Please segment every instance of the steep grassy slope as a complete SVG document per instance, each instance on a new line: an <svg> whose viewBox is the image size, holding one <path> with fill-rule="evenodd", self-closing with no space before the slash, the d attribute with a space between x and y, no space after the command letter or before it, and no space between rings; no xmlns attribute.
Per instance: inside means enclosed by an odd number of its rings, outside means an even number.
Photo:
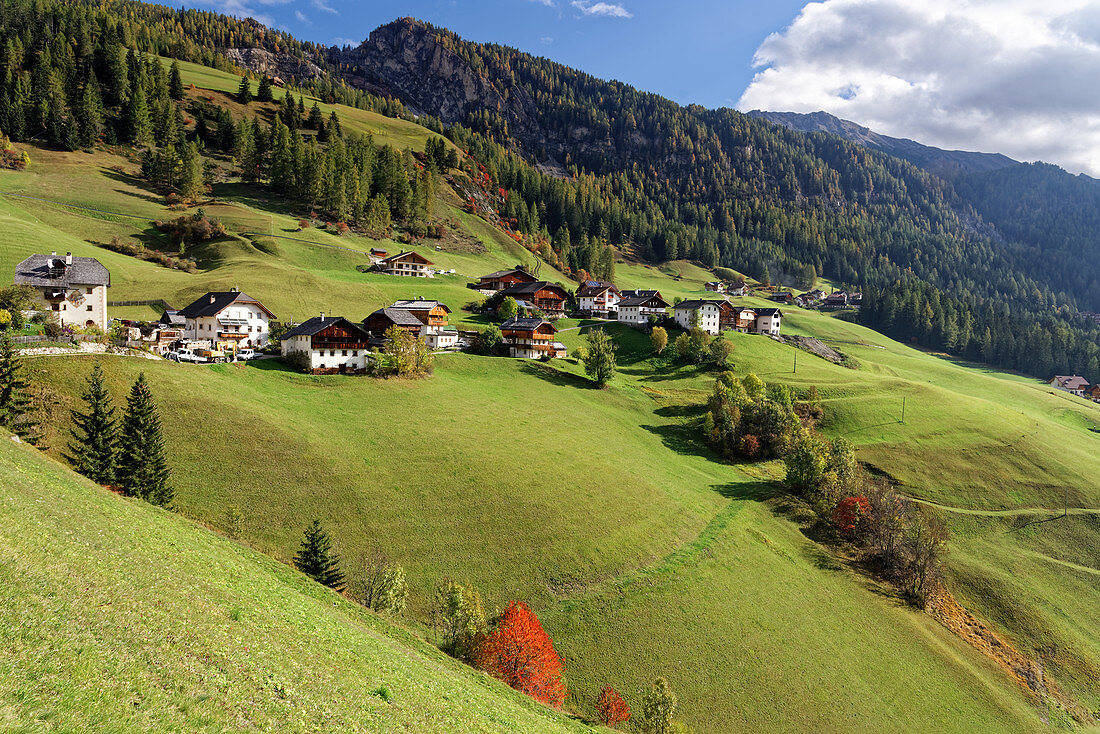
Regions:
<svg viewBox="0 0 1100 734"><path fill-rule="evenodd" d="M0 623L0 727L6 731L211 732L263 730L293 732L475 731L480 732L563 732L588 730L447 658L405 630L394 627L271 559L144 503L122 499L92 485L31 450L14 445L0 440ZM378 693L384 687L392 701Z"/></svg>

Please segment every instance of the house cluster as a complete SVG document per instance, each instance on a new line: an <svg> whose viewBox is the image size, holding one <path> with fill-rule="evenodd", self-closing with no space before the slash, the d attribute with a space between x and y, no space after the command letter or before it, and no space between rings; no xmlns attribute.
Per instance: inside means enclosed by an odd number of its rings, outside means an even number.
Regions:
<svg viewBox="0 0 1100 734"><path fill-rule="evenodd" d="M454 269L448 270L435 269L433 262L416 252L412 251L403 251L390 256L386 250L378 248L372 248L369 253L372 271L397 276L425 278L432 278L437 274L454 273Z"/></svg>
<svg viewBox="0 0 1100 734"><path fill-rule="evenodd" d="M1100 403L1100 384L1092 385L1083 377L1079 376L1066 376L1056 375L1049 380L1047 384L1059 390Z"/></svg>
<svg viewBox="0 0 1100 734"><path fill-rule="evenodd" d="M734 331L779 336L781 329L782 312L777 308L762 308L735 306L727 300L716 301L710 300L687 300L673 306L673 318L678 325L685 329L690 329L697 326L710 334L715 335L723 331Z"/></svg>
<svg viewBox="0 0 1100 734"><path fill-rule="evenodd" d="M444 349L456 346L458 341L458 331L448 325L449 307L437 301L419 298L411 300L401 300L375 311L358 323L344 317L321 314L295 326L281 337L281 355L287 357L296 351L308 355L310 370L315 374L351 374L364 372L369 365L371 349L384 345L386 332L394 327L422 338L430 349Z"/></svg>
<svg viewBox="0 0 1100 734"><path fill-rule="evenodd" d="M535 275L522 268L515 268L510 270L498 271L482 277L469 286L485 295L498 295L502 298L512 297L522 309L530 313L538 312L548 319L555 319L564 317L569 294L562 286L545 281L538 280Z"/></svg>
<svg viewBox="0 0 1100 734"><path fill-rule="evenodd" d="M733 283L725 281L714 281L706 283L704 287L708 291L738 297L746 295L748 289L747 284L743 281Z"/></svg>

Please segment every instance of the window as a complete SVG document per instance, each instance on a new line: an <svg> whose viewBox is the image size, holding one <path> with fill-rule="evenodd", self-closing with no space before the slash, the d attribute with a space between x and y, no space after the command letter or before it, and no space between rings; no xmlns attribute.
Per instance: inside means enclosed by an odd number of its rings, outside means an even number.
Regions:
<svg viewBox="0 0 1100 734"><path fill-rule="evenodd" d="M347 357L348 355L348 350L342 350L342 355L343 357Z"/></svg>
<svg viewBox="0 0 1100 734"><path fill-rule="evenodd" d="M358 350L353 350L352 353L353 358L358 356Z"/></svg>
<svg viewBox="0 0 1100 734"><path fill-rule="evenodd" d="M336 354L335 350L330 350L330 356L335 358Z"/></svg>
<svg viewBox="0 0 1100 734"><path fill-rule="evenodd" d="M88 305L86 309L89 312L93 311L93 307L92 305Z"/></svg>
<svg viewBox="0 0 1100 734"><path fill-rule="evenodd" d="M86 288L86 294L90 295L93 294L93 288L89 287L90 288Z"/></svg>
<svg viewBox="0 0 1100 734"><path fill-rule="evenodd" d="M58 304L52 304L52 310L55 311L59 311L60 309L60 305Z"/></svg>

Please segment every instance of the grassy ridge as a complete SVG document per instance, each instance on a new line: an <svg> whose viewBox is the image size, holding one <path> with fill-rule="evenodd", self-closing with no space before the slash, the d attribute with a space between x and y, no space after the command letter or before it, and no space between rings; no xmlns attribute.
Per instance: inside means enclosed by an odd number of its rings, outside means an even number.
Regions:
<svg viewBox="0 0 1100 734"><path fill-rule="evenodd" d="M588 730L497 683L450 660L406 631L394 627L271 559L143 503L121 499L89 484L33 451L3 440L0 447L0 632L6 642L0 654L0 724L6 731L201 732L248 730L359 732L417 731L560 732ZM390 703L377 693L385 686Z"/></svg>

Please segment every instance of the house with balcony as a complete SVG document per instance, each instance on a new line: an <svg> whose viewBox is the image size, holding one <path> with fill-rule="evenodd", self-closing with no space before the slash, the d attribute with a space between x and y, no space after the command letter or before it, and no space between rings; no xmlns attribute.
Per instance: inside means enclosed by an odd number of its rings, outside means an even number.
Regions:
<svg viewBox="0 0 1100 734"><path fill-rule="evenodd" d="M418 337L424 325L422 321L409 311L390 307L385 307L372 312L362 323L362 328L368 332L374 339L381 339L392 326L407 331Z"/></svg>
<svg viewBox="0 0 1100 734"><path fill-rule="evenodd" d="M635 326L646 326L652 316L659 319L665 317L670 304L663 299L658 291L626 291L617 305L616 315L619 322Z"/></svg>
<svg viewBox="0 0 1100 734"><path fill-rule="evenodd" d="M517 284L498 292L501 297L513 297L517 302L526 301L548 318L555 319L565 315L565 303L568 297L567 291L561 286L544 281L533 281L535 282Z"/></svg>
<svg viewBox="0 0 1100 734"><path fill-rule="evenodd" d="M577 302L579 310L589 315L607 318L615 316L618 304L621 298L621 293L612 282L589 280L581 284L576 293Z"/></svg>
<svg viewBox="0 0 1100 734"><path fill-rule="evenodd" d="M319 317L314 317L294 327L281 337L281 354L285 359L295 352L302 352L309 355L309 369L312 374L360 374L365 372L371 358L369 354L369 334L358 325L343 317L326 316L323 312Z"/></svg>
<svg viewBox="0 0 1100 734"><path fill-rule="evenodd" d="M556 327L546 319L534 317L515 317L505 321L500 328L503 343L508 345L510 356L518 358L536 359L545 356L556 358L563 358L567 355L565 345L555 341Z"/></svg>
<svg viewBox="0 0 1100 734"><path fill-rule="evenodd" d="M442 302L419 299L397 301L385 310L384 318L389 319L396 315L394 312L402 311L412 315L420 324L419 335L424 338L426 345L431 349L446 349L456 346L459 336L457 330L448 325L448 318L452 311ZM368 331L377 336L381 335L368 326ZM372 319L368 316L367 323Z"/></svg>
<svg viewBox="0 0 1100 734"><path fill-rule="evenodd" d="M493 294L497 292L516 285L536 282L536 277L523 268L513 268L513 269L497 271L481 277L477 282L470 285L470 287L488 294Z"/></svg>
<svg viewBox="0 0 1100 734"><path fill-rule="evenodd" d="M1078 376L1062 376L1056 375L1048 381L1048 385L1077 396L1085 397L1089 387L1089 383L1084 377Z"/></svg>
<svg viewBox="0 0 1100 734"><path fill-rule="evenodd" d="M269 342L270 321L276 317L260 302L235 288L225 292L208 292L178 312L175 316L183 318L184 338L190 340L226 341L235 343L239 347L261 348Z"/></svg>
<svg viewBox="0 0 1100 734"><path fill-rule="evenodd" d="M721 312L721 305L725 301L712 301L695 299L680 302L673 307L674 320L682 329L689 330L697 326L710 334L715 335L721 332L720 320Z"/></svg>
<svg viewBox="0 0 1100 734"><path fill-rule="evenodd" d="M408 251L380 259L374 267L385 274L409 277L435 277L432 267L434 263L423 256L413 251Z"/></svg>
<svg viewBox="0 0 1100 734"><path fill-rule="evenodd" d="M110 272L95 258L75 257L70 252L61 257L54 252L49 255L39 254L31 255L16 266L14 280L15 285L30 285L35 290L38 309L50 313L61 326L74 326L81 327L94 326L106 332L108 324L107 311L107 290L110 286Z"/></svg>
<svg viewBox="0 0 1100 734"><path fill-rule="evenodd" d="M779 336L781 328L781 320L783 315L779 308L763 308L755 310L755 321L752 330L756 333L774 336Z"/></svg>

